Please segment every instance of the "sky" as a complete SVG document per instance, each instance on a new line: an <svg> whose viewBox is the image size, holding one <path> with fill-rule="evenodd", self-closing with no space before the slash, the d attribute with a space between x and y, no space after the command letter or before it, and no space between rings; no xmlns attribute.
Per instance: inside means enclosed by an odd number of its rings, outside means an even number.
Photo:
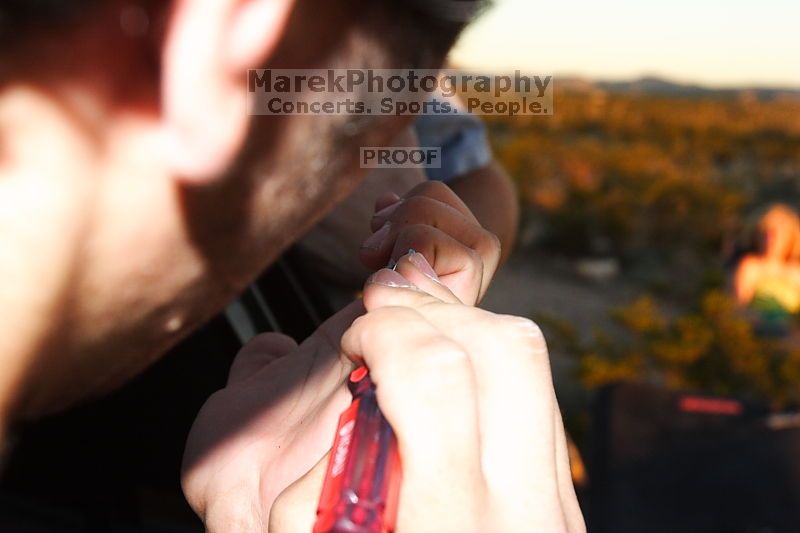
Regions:
<svg viewBox="0 0 800 533"><path fill-rule="evenodd" d="M526 0L494 0L495 6L465 32L451 56L454 66L492 72L521 69L527 72L608 80L621 80L653 75L677 81L719 87L749 86L800 87L800 0Z"/></svg>

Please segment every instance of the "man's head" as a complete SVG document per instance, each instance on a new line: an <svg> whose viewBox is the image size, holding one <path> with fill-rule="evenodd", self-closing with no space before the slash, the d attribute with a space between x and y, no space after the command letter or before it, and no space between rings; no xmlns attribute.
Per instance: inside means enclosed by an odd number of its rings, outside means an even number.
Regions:
<svg viewBox="0 0 800 533"><path fill-rule="evenodd" d="M384 144L405 125L404 119L333 116L250 116L245 105L248 68L438 68L463 24L422 3L391 0L142 0L135 2L88 0L6 0L0 7L0 252L0 307L7 334L0 339L1 390L16 387L17 402L0 407L30 414L60 407L79 397L118 385L219 309L257 273L355 187L361 174L356 167L359 146Z"/></svg>

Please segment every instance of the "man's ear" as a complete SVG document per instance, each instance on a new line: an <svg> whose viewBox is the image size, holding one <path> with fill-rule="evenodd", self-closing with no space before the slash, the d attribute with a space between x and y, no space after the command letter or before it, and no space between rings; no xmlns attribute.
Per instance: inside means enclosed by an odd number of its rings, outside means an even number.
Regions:
<svg viewBox="0 0 800 533"><path fill-rule="evenodd" d="M165 136L164 145L167 159L174 173L184 180L201 184L213 182L234 160L244 141L249 126L246 92L246 70L260 68L273 52L285 30L295 0L176 0L167 29L163 60L162 83L162 122Z"/></svg>

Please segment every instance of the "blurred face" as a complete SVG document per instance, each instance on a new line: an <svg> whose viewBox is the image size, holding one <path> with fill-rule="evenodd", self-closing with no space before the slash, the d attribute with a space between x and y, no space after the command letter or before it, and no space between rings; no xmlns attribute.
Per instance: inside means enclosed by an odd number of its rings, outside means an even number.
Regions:
<svg viewBox="0 0 800 533"><path fill-rule="evenodd" d="M784 260L791 257L793 249L797 223L795 219L788 214L778 211L774 211L767 214L761 224L764 252L767 257L777 259Z"/></svg>
<svg viewBox="0 0 800 533"><path fill-rule="evenodd" d="M386 144L406 124L407 118L365 120L361 117L248 116L244 104L247 69L268 66L297 68L351 66L382 68L439 66L443 53L409 47L409 41L380 26L383 3L360 1L211 0L200 2L176 2L172 8L132 11L129 2L110 2L82 21L80 28L35 47L10 70L0 70L0 274L0 306L5 329L16 333L0 339L3 373L0 388L13 387L17 401L0 407L29 415L61 408L84 396L108 391L144 367L193 328L217 312L260 271L355 187L362 176L357 167L358 146Z"/></svg>

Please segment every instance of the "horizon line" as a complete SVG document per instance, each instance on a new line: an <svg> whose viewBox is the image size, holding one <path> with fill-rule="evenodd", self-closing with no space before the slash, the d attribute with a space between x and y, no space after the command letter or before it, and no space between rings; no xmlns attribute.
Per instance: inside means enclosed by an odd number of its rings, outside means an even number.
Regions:
<svg viewBox="0 0 800 533"><path fill-rule="evenodd" d="M548 71L541 74L552 75L556 80L561 79L599 83L615 83L634 82L646 80L657 80L680 86L701 88L713 91L718 90L763 90L800 92L800 85L792 82L762 82L758 81L740 82L712 82L687 79L669 75L650 72L644 72L630 76L620 75L597 76L572 72L566 72ZM476 73L485 73L491 75L506 75L518 71L529 74L535 74L537 70L523 68L507 69L472 67L454 64L449 64L446 68Z"/></svg>

